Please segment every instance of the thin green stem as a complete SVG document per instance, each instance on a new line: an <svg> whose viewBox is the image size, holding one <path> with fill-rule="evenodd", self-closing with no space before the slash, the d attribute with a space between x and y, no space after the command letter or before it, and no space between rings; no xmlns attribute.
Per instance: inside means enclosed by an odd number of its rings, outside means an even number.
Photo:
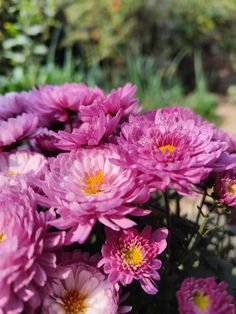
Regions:
<svg viewBox="0 0 236 314"><path fill-rule="evenodd" d="M204 218L203 221L198 230L196 238L191 249L192 252L197 246L199 242L204 234L206 230L206 227L208 223L210 215L210 212L208 212Z"/></svg>

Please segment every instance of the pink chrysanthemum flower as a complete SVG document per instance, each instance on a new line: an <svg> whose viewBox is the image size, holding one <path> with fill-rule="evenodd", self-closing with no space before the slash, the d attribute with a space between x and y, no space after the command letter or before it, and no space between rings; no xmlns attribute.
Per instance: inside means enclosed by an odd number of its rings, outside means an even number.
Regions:
<svg viewBox="0 0 236 314"><path fill-rule="evenodd" d="M37 127L38 121L38 119L36 115L23 113L22 115L19 115L15 118L9 118L8 120L4 121L5 120L0 120L0 148L9 145L33 135L35 132Z"/></svg>
<svg viewBox="0 0 236 314"><path fill-rule="evenodd" d="M133 97L136 91L136 87L129 83L111 91L108 95L95 98L93 102L88 105L84 103L80 106L79 113L79 118L82 122L80 126L75 127L70 131L59 131L57 135L54 135L58 138L58 142L57 146L61 149L66 150L71 150L76 149L84 145L92 146L96 146L107 141L108 137L114 132L118 132L120 129L120 123L124 121L131 113L134 114L139 112L142 108L137 106L138 100Z"/></svg>
<svg viewBox="0 0 236 314"><path fill-rule="evenodd" d="M67 121L70 114L72 112L78 113L81 105L89 105L97 97L103 95L103 91L96 87L92 88L87 87L84 83L67 83L61 86L53 85L49 85L43 86L28 92L22 93L19 97L18 101L24 104L25 108L38 115L39 117L40 126L48 126L52 122L56 120L64 122Z"/></svg>
<svg viewBox="0 0 236 314"><path fill-rule="evenodd" d="M124 162L123 157L115 146L111 145L104 148L82 149L69 153L61 154L56 158L50 159L50 171L46 174L44 183L38 182L48 199L41 198L42 205L55 207L60 217L50 223L60 229L72 228L67 233L67 239L69 242L78 241L82 243L86 240L89 235L91 230L97 219L102 223L116 230L133 226L136 224L125 216L130 215L136 216L148 214L148 211L136 207L131 203L142 203L147 201L149 197L149 192L146 186L138 178L136 172L123 166L119 166L113 163L112 159L120 159Z"/></svg>
<svg viewBox="0 0 236 314"><path fill-rule="evenodd" d="M232 207L236 207L236 173L233 169L228 171L222 172L217 174L216 177L215 182L215 186L214 191L219 202L220 202L227 205Z"/></svg>
<svg viewBox="0 0 236 314"><path fill-rule="evenodd" d="M103 265L104 271L107 274L110 281L115 283L119 282L124 285L130 284L134 279L139 281L144 291L149 294L156 294L158 290L153 280L159 280L160 277L156 270L160 269L162 264L158 258L157 260L157 255L161 254L165 249L167 245L166 239L169 231L165 228L160 228L151 233L152 231L151 226L146 226L140 235L136 229L130 229L117 232L110 229L106 229L106 242L102 248L102 252L103 258L98 264L99 267Z"/></svg>
<svg viewBox="0 0 236 314"><path fill-rule="evenodd" d="M228 294L226 290L227 284L224 282L217 284L214 278L209 277L209 278L200 279L190 278L185 279L182 284L180 290L176 293L177 297L179 306L179 313L182 314L234 314L233 297Z"/></svg>
<svg viewBox="0 0 236 314"><path fill-rule="evenodd" d="M122 135L119 141L120 146L125 149L131 160L132 165L144 173L144 180L149 181L152 188L164 190L168 187L175 188L180 194L190 194L194 184L198 184L209 175L215 162L227 148L227 144L218 140L213 139L214 131L210 124L204 123L188 110L181 108L171 107L166 109L157 110L154 117L154 111L149 114L134 117L130 117L129 123L122 125Z"/></svg>
<svg viewBox="0 0 236 314"><path fill-rule="evenodd" d="M65 314L70 313L83 314L111 314L126 313L130 311L131 307L129 306L119 306L120 301L119 298L119 286L111 283L103 273L92 264L91 259L87 262L81 254L80 258L74 254L67 254L69 253L63 255L62 264L70 269L70 276L64 280L59 280L53 281L48 293L48 297L44 301L42 310L42 314Z"/></svg>
<svg viewBox="0 0 236 314"><path fill-rule="evenodd" d="M0 96L0 119L3 120L4 120L15 117L18 115L23 113L24 111L22 104L17 101L17 96L18 98L20 94L13 92L12 92L4 95Z"/></svg>
<svg viewBox="0 0 236 314"><path fill-rule="evenodd" d="M35 309L39 307L44 296L44 288L47 281L57 278L62 278L68 274L68 270L61 267L57 266L55 254L53 252L57 247L62 245L64 234L59 232L48 233L48 217L43 213L38 213L33 191L29 187L26 191L21 185L9 186L1 186L0 201L0 298L0 307L3 313L17 314L22 312L27 313L35 313Z"/></svg>
<svg viewBox="0 0 236 314"><path fill-rule="evenodd" d="M10 153L4 152L0 154L0 174L7 176L14 177L22 176L26 179L28 177L39 177L43 175L46 169L47 163L46 158L42 155L38 153L34 153L29 151L17 151Z"/></svg>

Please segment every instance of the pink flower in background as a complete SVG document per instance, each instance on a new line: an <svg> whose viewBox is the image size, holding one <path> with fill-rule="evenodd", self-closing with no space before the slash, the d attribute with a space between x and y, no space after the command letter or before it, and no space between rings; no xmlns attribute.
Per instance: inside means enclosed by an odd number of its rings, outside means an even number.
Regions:
<svg viewBox="0 0 236 314"><path fill-rule="evenodd" d="M136 229L130 229L117 232L110 229L106 229L106 242L102 247L102 253L103 257L98 264L99 267L103 266L104 272L107 274L110 281L115 283L119 282L124 285L128 285L134 280L139 280L144 291L149 294L156 294L158 290L155 284L154 280L159 280L160 277L156 270L160 269L162 264L158 258L157 260L157 255L161 254L165 249L167 245L166 239L169 231L165 228L159 228L152 233L152 230L150 226L146 226L140 234Z"/></svg>
<svg viewBox="0 0 236 314"><path fill-rule="evenodd" d="M67 267L70 271L69 277L63 280L54 280L52 284L48 288L48 295L45 299L43 305L42 314L64 314L68 313L103 314L111 314L126 313L131 310L131 306L120 306L121 301L119 285L113 285L100 270L95 267L98 260L98 255L91 256L87 253L83 253L78 250L74 251L70 253L63 252L59 255L59 259L63 267Z"/></svg>
<svg viewBox="0 0 236 314"><path fill-rule="evenodd" d="M57 143L57 139L52 131L46 128L39 128L37 133L31 141L31 146L37 151L44 153L49 156L54 155L57 153L61 152L55 144Z"/></svg>
<svg viewBox="0 0 236 314"><path fill-rule="evenodd" d="M128 83L123 86L112 90L108 95L101 97L96 98L95 101L88 106L82 105L80 109L80 117L83 122L87 122L91 120L95 115L99 115L99 112L103 111L108 120L111 120L116 117L120 116L118 123L121 117L126 117L130 114L136 114L140 112L142 108L138 104L139 100L133 97L137 90L136 86L135 86L130 83Z"/></svg>
<svg viewBox="0 0 236 314"><path fill-rule="evenodd" d="M233 297L228 294L226 290L227 286L226 282L217 283L214 278L208 277L210 278L201 278L197 279L193 278L188 278L183 281L179 291L176 293L179 307L179 313L182 314L234 314Z"/></svg>
<svg viewBox="0 0 236 314"><path fill-rule="evenodd" d="M24 112L24 108L22 104L17 101L17 98L20 94L14 92L10 92L2 96L0 96L0 120L7 120L7 119L16 117L16 116L21 114Z"/></svg>
<svg viewBox="0 0 236 314"><path fill-rule="evenodd" d="M46 174L44 183L39 182L39 184L48 198L39 197L42 205L55 207L60 217L52 222L52 225L60 229L65 229L72 228L67 233L67 240L70 242L78 241L82 243L87 239L97 219L102 223L116 230L133 226L136 224L125 216L130 215L137 216L149 214L149 211L135 207L132 203L145 203L149 198L149 191L145 185L139 179L136 172L126 167L124 156L120 152L115 146L110 145L104 148L82 149L69 153L61 154L56 158L50 159L50 171ZM116 165L112 161L112 159L122 160L123 166Z"/></svg>
<svg viewBox="0 0 236 314"><path fill-rule="evenodd" d="M120 146L124 149L130 157L130 161L133 166L143 172L145 177L149 180L150 186L154 189L159 189L164 190L168 187L176 189L180 194L190 194L194 188L193 185L198 184L209 175L212 170L212 166L215 162L227 148L227 145L223 142L213 139L214 132L212 126L207 123L203 123L199 120L188 110L180 108L171 107L166 109L157 110L155 116L155 120L153 120L154 112L135 117L130 117L129 123L122 124L122 134L119 140Z"/></svg>
<svg viewBox="0 0 236 314"><path fill-rule="evenodd" d="M39 307L44 297L46 280L58 278L63 278L68 274L68 270L57 265L56 261L56 257L53 251L63 243L64 234L60 232L48 232L48 224L49 214L38 213L36 209L36 204L33 191L29 188L26 191L21 185L9 186L6 185L1 187L0 200L0 293L0 307L4 313L8 313L15 314L24 312L27 313L35 313L35 309Z"/></svg>
<svg viewBox="0 0 236 314"><path fill-rule="evenodd" d="M73 150L85 145L92 146L96 146L103 143L108 140L108 138L115 130L119 132L121 121L127 118L130 113L138 113L142 108L137 106L138 100L133 97L136 91L136 87L129 83L124 86L113 90L106 96L95 98L93 102L89 104L84 103L80 106L78 118L82 121L81 125L77 125L71 130L60 131L54 136L58 138L57 147L63 150Z"/></svg>
<svg viewBox="0 0 236 314"><path fill-rule="evenodd" d="M216 195L218 201L222 203L232 207L236 207L236 172L233 170L223 172L219 173L216 175L214 191Z"/></svg>
<svg viewBox="0 0 236 314"><path fill-rule="evenodd" d="M31 136L35 133L38 123L38 119L36 115L23 113L22 115L19 115L15 118L9 118L8 120L4 121L0 121L0 148L6 146L10 145L16 142L27 138Z"/></svg>
<svg viewBox="0 0 236 314"><path fill-rule="evenodd" d="M7 176L13 177L15 178L20 176L27 180L27 177L31 177L31 178L43 176L47 166L47 161L45 157L38 153L26 151L14 151L16 152L7 153L5 152L0 154L0 174Z"/></svg>
<svg viewBox="0 0 236 314"><path fill-rule="evenodd" d="M40 126L48 126L52 122L56 120L66 122L70 113L71 112L78 113L81 105L87 105L91 103L96 97L104 95L103 94L102 90L96 87L92 88L87 87L84 83L67 83L60 86L54 85L47 85L42 87L36 88L31 91L23 93L19 96L19 102L23 103L24 107L31 111L39 116Z"/></svg>

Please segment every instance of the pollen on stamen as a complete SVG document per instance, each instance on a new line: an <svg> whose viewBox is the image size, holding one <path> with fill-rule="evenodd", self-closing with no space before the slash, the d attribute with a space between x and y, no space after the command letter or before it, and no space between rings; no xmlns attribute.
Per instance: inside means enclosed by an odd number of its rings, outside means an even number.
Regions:
<svg viewBox="0 0 236 314"><path fill-rule="evenodd" d="M204 295L202 292L198 292L194 294L193 299L193 303L202 311L203 311L207 308L209 304L209 300L208 296Z"/></svg>
<svg viewBox="0 0 236 314"><path fill-rule="evenodd" d="M4 240L5 234L4 232L0 232L0 243Z"/></svg>
<svg viewBox="0 0 236 314"><path fill-rule="evenodd" d="M85 301L86 297L82 294L81 294L79 290L73 290L69 291L66 291L65 295L62 297L61 298L62 303L61 305L63 308L66 314L76 314L85 313L85 312L87 308Z"/></svg>
<svg viewBox="0 0 236 314"><path fill-rule="evenodd" d="M15 174L16 174L14 170L10 169L9 172L9 176L15 176Z"/></svg>
<svg viewBox="0 0 236 314"><path fill-rule="evenodd" d="M136 266L140 264L141 263L143 259L143 255L139 247L135 246L130 246L132 247L129 247L124 251L123 256L124 262L132 266Z"/></svg>
<svg viewBox="0 0 236 314"><path fill-rule="evenodd" d="M159 149L161 152L168 151L172 154L173 152L174 154L175 147L172 145L169 144L161 146L160 145Z"/></svg>
<svg viewBox="0 0 236 314"><path fill-rule="evenodd" d="M86 185L84 189L83 187L83 192L86 194L92 195L93 194L97 194L101 192L101 186L104 180L105 175L104 174L102 171L99 171L98 173L93 176L84 177L84 181Z"/></svg>
<svg viewBox="0 0 236 314"><path fill-rule="evenodd" d="M228 192L234 195L236 195L236 184L229 184L227 188Z"/></svg>

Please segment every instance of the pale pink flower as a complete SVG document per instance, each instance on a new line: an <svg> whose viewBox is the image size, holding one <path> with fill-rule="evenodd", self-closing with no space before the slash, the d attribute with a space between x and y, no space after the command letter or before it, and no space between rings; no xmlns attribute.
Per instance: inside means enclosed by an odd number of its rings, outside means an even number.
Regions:
<svg viewBox="0 0 236 314"><path fill-rule="evenodd" d="M124 157L114 144L103 148L82 149L69 153L61 154L56 158L50 159L50 170L45 177L45 181L38 184L43 190L47 198L39 197L42 205L55 207L60 217L51 224L60 229L70 229L67 233L67 240L70 242L78 241L82 243L87 239L97 219L102 223L116 230L133 226L136 224L125 216L130 215L136 216L148 214L149 212L133 205L133 203L142 203L147 201L149 197L149 191L145 185L139 179L135 170L126 168L124 161ZM122 160L124 165L122 166L114 164L112 159Z"/></svg>
<svg viewBox="0 0 236 314"><path fill-rule="evenodd" d="M67 267L70 271L69 277L63 280L54 280L48 290L48 294L43 303L42 314L65 314L69 313L100 314L111 314L126 313L130 311L131 307L129 306L119 306L120 302L120 296L119 298L120 291L119 286L111 283L107 278L94 264L97 258L91 257L87 254L83 254L77 251L73 251L75 252L62 254L60 257L63 266Z"/></svg>
<svg viewBox="0 0 236 314"><path fill-rule="evenodd" d="M30 188L26 189L23 186L14 184L14 186L5 185L1 186L0 201L0 298L0 307L3 313L9 313L13 314L24 313L35 313L35 311L41 304L45 294L45 287L47 280L64 277L68 274L68 270L57 265L56 256L53 251L64 243L64 233L56 232L48 233L48 219L51 219L49 213L46 214L37 212L37 206L33 192Z"/></svg>
<svg viewBox="0 0 236 314"><path fill-rule="evenodd" d="M2 120L0 122L0 148L6 146L10 145L16 142L27 138L31 136L35 133L38 123L38 117L32 114L28 114L24 113L25 114L19 115L15 118L10 118L6 121Z"/></svg>
<svg viewBox="0 0 236 314"><path fill-rule="evenodd" d="M0 154L0 174L7 176L14 177L14 178L20 176L24 179L27 179L27 177L31 177L31 179L35 177L41 177L46 170L47 165L47 161L45 157L38 153L27 151L16 151L10 153L4 152Z"/></svg>

